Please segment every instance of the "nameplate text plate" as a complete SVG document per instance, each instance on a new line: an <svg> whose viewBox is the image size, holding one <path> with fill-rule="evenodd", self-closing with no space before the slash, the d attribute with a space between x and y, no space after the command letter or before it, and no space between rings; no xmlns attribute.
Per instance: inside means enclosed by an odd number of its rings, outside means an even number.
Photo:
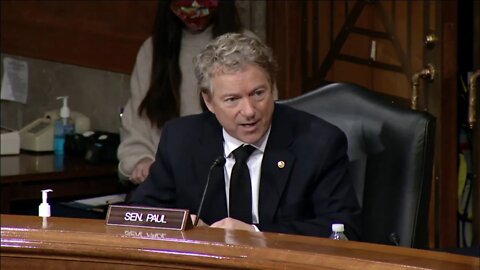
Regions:
<svg viewBox="0 0 480 270"><path fill-rule="evenodd" d="M128 206L110 205L108 210L106 224L111 225L137 227L158 228L172 230L185 230L193 227L191 219L188 210L178 209L159 208L149 207Z"/></svg>

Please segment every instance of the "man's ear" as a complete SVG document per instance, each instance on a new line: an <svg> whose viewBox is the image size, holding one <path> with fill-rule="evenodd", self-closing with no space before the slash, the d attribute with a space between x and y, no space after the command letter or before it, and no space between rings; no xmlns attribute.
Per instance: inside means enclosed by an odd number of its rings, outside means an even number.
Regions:
<svg viewBox="0 0 480 270"><path fill-rule="evenodd" d="M201 94L204 102L206 106L210 112L214 113L213 107L212 104L212 98L210 93L206 91L201 91Z"/></svg>

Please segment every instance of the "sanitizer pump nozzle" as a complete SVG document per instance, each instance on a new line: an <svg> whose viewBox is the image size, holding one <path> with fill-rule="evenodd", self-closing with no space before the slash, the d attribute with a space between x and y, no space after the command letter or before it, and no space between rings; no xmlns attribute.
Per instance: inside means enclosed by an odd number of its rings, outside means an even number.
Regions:
<svg viewBox="0 0 480 270"><path fill-rule="evenodd" d="M60 96L56 98L58 99L57 100L63 99L63 105L60 110L60 117L62 118L66 118L70 117L70 110L68 106L68 96Z"/></svg>
<svg viewBox="0 0 480 270"><path fill-rule="evenodd" d="M39 206L39 216L42 217L50 217L51 212L50 211L50 206L47 201L48 196L48 192L52 192L54 190L48 189L46 189L41 191L42 193L42 202Z"/></svg>

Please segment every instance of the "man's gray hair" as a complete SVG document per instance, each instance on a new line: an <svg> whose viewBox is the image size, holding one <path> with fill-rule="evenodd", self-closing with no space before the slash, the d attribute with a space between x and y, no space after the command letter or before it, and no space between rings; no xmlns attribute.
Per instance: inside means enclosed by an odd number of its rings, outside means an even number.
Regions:
<svg viewBox="0 0 480 270"><path fill-rule="evenodd" d="M277 64L273 56L272 50L256 37L248 35L235 33L228 33L218 37L207 45L205 49L201 52L193 59L195 67L195 73L198 83L199 90L206 93L211 90L211 79L218 74L232 73L240 71L247 65L252 64L262 68L268 76L272 86L274 85L277 68Z"/></svg>

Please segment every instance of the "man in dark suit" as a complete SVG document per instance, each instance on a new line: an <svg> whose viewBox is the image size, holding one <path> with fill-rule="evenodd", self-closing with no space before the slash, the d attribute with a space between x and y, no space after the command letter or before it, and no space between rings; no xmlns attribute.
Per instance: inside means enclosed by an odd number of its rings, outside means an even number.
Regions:
<svg viewBox="0 0 480 270"><path fill-rule="evenodd" d="M255 38L240 34L226 34L213 41L194 59L199 88L209 111L198 115L184 117L168 122L163 129L155 161L145 182L140 185L131 196L130 203L140 205L188 209L195 214L201 201L210 167L218 157L225 157L226 162L224 166L211 167L211 179L206 194L201 216L202 224L223 228L277 232L327 237L331 232L331 223L344 223L348 237L354 240L360 238L360 211L352 185L345 177L348 162L346 137L338 128L312 115L275 103L273 95L276 66L270 48ZM247 155L246 173L238 173L236 151L245 145L253 146ZM243 195L245 187L238 187L247 183L248 194ZM239 174L248 181L237 180ZM246 208L247 217L241 213Z"/></svg>

